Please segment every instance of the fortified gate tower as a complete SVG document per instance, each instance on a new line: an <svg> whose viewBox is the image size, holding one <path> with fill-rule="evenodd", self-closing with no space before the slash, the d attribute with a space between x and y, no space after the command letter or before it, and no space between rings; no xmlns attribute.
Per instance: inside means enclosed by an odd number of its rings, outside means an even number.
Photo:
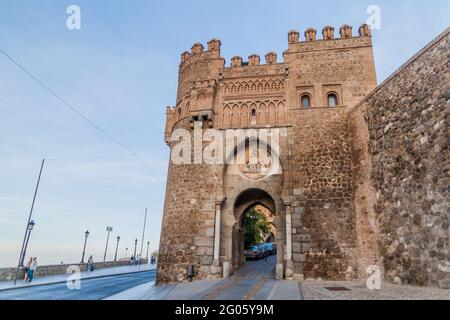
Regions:
<svg viewBox="0 0 450 320"><path fill-rule="evenodd" d="M247 209L255 205L263 206L273 214L273 224L276 229L277 258L276 279L291 278L353 279L377 258L375 253L358 253L358 223L355 212L348 120L349 111L377 86L370 29L364 23L355 35L350 25L344 25L337 32L330 26L323 28L320 40L315 29L307 29L301 39L298 31L288 33L288 48L280 59L275 52L266 53L263 63L257 54L250 55L246 61L240 56L233 57L229 66L220 54L221 42L215 38L208 43L206 50L201 43L194 44L190 52L184 52L181 56L176 106L167 108L165 137L172 154L180 151L174 149L180 139L175 132L192 133L192 140L186 141L192 150L191 155L183 154L193 163L170 163L169 167L158 266L158 283L186 281L188 265L194 266L195 279L219 278L229 276L243 265L243 216ZM259 144L266 145L278 162L277 168L268 175L263 174L264 166L257 163L253 166L219 162L211 164L196 161L194 130L206 132L209 128L224 132L228 129L278 129L277 149L272 144L273 140L257 138ZM225 160L231 156L244 157L250 152L248 143L224 151ZM205 138L198 143L205 145Z"/></svg>

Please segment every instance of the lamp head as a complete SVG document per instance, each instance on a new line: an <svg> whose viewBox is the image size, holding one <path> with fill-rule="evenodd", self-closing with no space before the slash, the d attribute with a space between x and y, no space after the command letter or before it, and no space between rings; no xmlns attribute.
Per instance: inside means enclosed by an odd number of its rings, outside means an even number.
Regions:
<svg viewBox="0 0 450 320"><path fill-rule="evenodd" d="M35 223L33 220L31 220L28 225L28 229L29 231L33 230Z"/></svg>

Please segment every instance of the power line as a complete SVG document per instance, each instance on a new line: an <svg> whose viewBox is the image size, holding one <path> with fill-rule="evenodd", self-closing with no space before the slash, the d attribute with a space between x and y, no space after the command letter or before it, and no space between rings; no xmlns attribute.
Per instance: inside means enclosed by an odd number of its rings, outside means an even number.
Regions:
<svg viewBox="0 0 450 320"><path fill-rule="evenodd" d="M74 107L66 101L53 90L35 76L23 66L13 58L0 48L0 53L2 53L6 58L20 69L33 80L37 83L58 100L64 105L94 128L116 144L139 161L149 172L153 176L158 180L157 176L152 173L149 167L143 159L135 152L103 129Z"/></svg>

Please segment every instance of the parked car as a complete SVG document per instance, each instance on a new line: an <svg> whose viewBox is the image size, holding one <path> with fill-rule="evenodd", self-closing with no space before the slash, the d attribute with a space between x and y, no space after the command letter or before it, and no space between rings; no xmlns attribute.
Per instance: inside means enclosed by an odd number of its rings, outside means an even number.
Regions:
<svg viewBox="0 0 450 320"><path fill-rule="evenodd" d="M269 252L269 248L268 243L261 243L257 245L260 251L264 253L263 254L267 252L268 250Z"/></svg>
<svg viewBox="0 0 450 320"><path fill-rule="evenodd" d="M272 243L262 243L257 246L259 246L261 251L265 252L269 252L270 255L272 255L276 254L277 250L276 248L276 244Z"/></svg>
<svg viewBox="0 0 450 320"><path fill-rule="evenodd" d="M276 254L277 250L277 248L276 243L262 243L258 245L261 249L264 252L268 251L270 255L272 255Z"/></svg>
<svg viewBox="0 0 450 320"><path fill-rule="evenodd" d="M277 248L276 243L270 243L270 253L271 255L275 255L277 252Z"/></svg>
<svg viewBox="0 0 450 320"><path fill-rule="evenodd" d="M259 245L255 245L253 246L249 246L244 250L244 254L247 259L259 259L263 258L264 254L264 248L263 248Z"/></svg>
<svg viewBox="0 0 450 320"><path fill-rule="evenodd" d="M272 255L276 254L277 250L276 244L274 243L260 243L260 244L249 246L244 250L244 254L246 258L251 259L263 259L265 254Z"/></svg>

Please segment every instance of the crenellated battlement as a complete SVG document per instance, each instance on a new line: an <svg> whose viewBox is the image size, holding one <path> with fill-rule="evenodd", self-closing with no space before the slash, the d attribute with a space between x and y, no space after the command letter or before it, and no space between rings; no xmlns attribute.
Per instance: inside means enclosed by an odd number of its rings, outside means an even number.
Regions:
<svg viewBox="0 0 450 320"><path fill-rule="evenodd" d="M220 59L220 55L221 41L215 38L207 42L207 49L205 52L205 47L200 42L196 42L191 48L190 52L185 50L181 55L181 66L187 63L192 62L196 60L201 59L206 57Z"/></svg>
<svg viewBox="0 0 450 320"><path fill-rule="evenodd" d="M260 55L256 54L253 54L248 57L248 61L245 62L241 56L235 56L231 58L231 62L230 64L231 68L236 68L248 66L260 66L265 65L261 63L261 59ZM277 53L272 51L265 54L265 64L267 65L272 65L277 63Z"/></svg>
<svg viewBox="0 0 450 320"><path fill-rule="evenodd" d="M317 34L317 30L313 28L307 28L304 32L304 38L300 39L300 32L296 30L291 30L288 34L288 41L289 47L287 52L295 51L304 43L311 45L316 42L333 41L333 44L327 45L322 45L321 49L332 49L334 45L338 48L341 40L350 39L369 38L358 42L358 40L354 41L356 45L361 42L371 44L371 30L367 24L362 24L358 30L358 35L353 35L353 27L347 24L343 24L339 29L339 37L335 37L335 28L332 26L326 26L322 28L322 38L318 39ZM207 43L207 49L199 42L195 43L191 48L190 52L186 51L181 54L181 67L193 62L206 58L215 59L220 59L224 60L220 55L220 51L222 43L219 39L214 38ZM231 58L230 66L233 68L248 66L256 66L261 65L261 57L257 54L248 55L248 61L244 61L242 57L238 55ZM270 52L265 55L265 64L277 64L277 54L274 52Z"/></svg>
<svg viewBox="0 0 450 320"><path fill-rule="evenodd" d="M322 39L317 39L317 31L313 28L309 28L305 30L304 35L304 40L300 40L300 32L296 30L291 30L288 34L288 39L289 49L293 49L297 45L305 42L309 42L333 40L335 41L345 39L357 38L362 37L371 37L371 32L370 28L367 24L363 24L359 27L358 32L358 36L353 36L353 27L347 24L343 24L339 29L339 38L335 38L335 28L332 26L325 26L322 30Z"/></svg>
<svg viewBox="0 0 450 320"><path fill-rule="evenodd" d="M309 28L305 30L303 39L300 38L300 32L296 30L293 30L288 33L288 50L285 51L284 54L288 53L307 52L328 50L349 48L368 47L372 46L371 30L367 24L362 24L358 30L358 35L354 35L352 26L345 24L339 28L339 33L337 37L335 35L335 28L332 26L325 26L322 30L322 38L318 40L316 28Z"/></svg>

